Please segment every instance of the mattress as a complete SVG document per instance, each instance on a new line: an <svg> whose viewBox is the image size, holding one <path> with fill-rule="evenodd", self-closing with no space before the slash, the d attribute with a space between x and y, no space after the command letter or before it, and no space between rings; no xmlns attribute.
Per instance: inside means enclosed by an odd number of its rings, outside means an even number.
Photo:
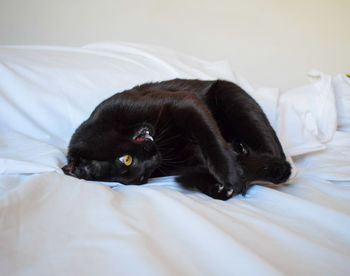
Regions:
<svg viewBox="0 0 350 276"><path fill-rule="evenodd" d="M0 275L350 275L350 123L349 115L350 82L346 75L330 76L323 72L313 71L309 73L310 81L299 87L283 91L277 88L255 88L248 82L249 76L244 77L232 70L232 66L226 61L210 62L157 46L127 43L98 43L79 47L41 46L0 46ZM176 78L225 79L237 83L258 101L278 135L293 167L293 176L287 183L280 185L261 184L252 186L245 196L239 195L226 201L216 200L198 192L181 187L172 176L151 179L147 184L139 186L81 180L63 174L61 168L66 162L67 145L74 130L90 113L99 102L113 94L145 82Z"/></svg>

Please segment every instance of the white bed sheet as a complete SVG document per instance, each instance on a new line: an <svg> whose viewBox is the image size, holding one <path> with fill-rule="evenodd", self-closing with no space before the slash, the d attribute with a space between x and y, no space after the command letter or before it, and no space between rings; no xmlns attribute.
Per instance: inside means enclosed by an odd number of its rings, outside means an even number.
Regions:
<svg viewBox="0 0 350 276"><path fill-rule="evenodd" d="M350 253L350 181L350 134L338 132L327 151L312 154L299 160L300 173L291 183L279 188L253 186L245 197L237 196L225 202L211 199L199 193L182 189L169 177L156 179L143 186L129 186L119 185L113 189L100 183L88 182L53 172L27 176L1 176L2 188L7 190L0 198L1 225L0 275L283 275L348 275L350 271L349 259Z"/></svg>
<svg viewBox="0 0 350 276"><path fill-rule="evenodd" d="M96 44L82 48L42 47L0 47L0 271L0 275L350 275L350 133L336 130L336 110L331 78L323 73L318 73L318 79L310 84L282 93L277 89L267 88L254 89L240 76L232 72L227 62L210 63L157 47L121 43L117 44ZM126 186L118 184L112 189L103 183L80 180L64 175L60 168L65 162L66 149L70 136L76 127L99 101L116 92L142 82L166 79L171 77L203 78L207 79L224 78L237 82L256 98L263 107L283 142L286 150L296 163L298 174L287 184L277 187L253 186L245 197L238 196L226 201L215 200L197 192L183 189L175 182L173 177L157 178L142 186ZM316 105L305 104L305 99L313 101Z"/></svg>

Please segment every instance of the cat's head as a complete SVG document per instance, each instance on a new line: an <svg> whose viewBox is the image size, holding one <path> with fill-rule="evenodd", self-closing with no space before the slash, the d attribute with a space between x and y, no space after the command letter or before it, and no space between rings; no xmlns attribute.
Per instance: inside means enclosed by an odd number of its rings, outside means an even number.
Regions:
<svg viewBox="0 0 350 276"><path fill-rule="evenodd" d="M71 139L67 158L69 163L62 168L65 174L88 180L108 181L119 182L125 184L145 184L155 169L159 167L161 158L158 150L153 140L154 132L152 125L145 123L127 126L116 126L112 124L87 120L76 131Z"/></svg>

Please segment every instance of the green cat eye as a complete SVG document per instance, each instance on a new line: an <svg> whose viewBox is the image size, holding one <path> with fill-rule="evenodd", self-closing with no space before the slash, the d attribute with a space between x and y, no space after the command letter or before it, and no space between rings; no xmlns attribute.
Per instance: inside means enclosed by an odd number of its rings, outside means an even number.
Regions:
<svg viewBox="0 0 350 276"><path fill-rule="evenodd" d="M133 160L131 156L129 155L125 155L119 158L120 163L121 161L125 166L129 166L131 165Z"/></svg>

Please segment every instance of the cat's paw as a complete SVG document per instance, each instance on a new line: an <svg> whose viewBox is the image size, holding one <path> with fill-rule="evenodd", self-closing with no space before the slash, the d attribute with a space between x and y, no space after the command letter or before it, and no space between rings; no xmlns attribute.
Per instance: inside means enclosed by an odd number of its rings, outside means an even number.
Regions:
<svg viewBox="0 0 350 276"><path fill-rule="evenodd" d="M203 192L213 198L217 199L226 200L237 194L241 194L245 195L245 194L247 190L247 185L244 184L240 185L233 185L229 184L215 183L215 184L210 187L209 187L204 191Z"/></svg>
<svg viewBox="0 0 350 276"><path fill-rule="evenodd" d="M213 198L217 199L226 200L232 197L234 193L234 190L232 185L227 185L220 183L215 183L213 186L208 189L207 195L211 196Z"/></svg>
<svg viewBox="0 0 350 276"><path fill-rule="evenodd" d="M216 199L226 200L237 194L245 194L248 188L245 181L243 181L241 177L230 182L225 182L225 184L219 181L205 168L194 168L185 172L181 175L175 179L183 186L189 188L195 187L200 191L209 196Z"/></svg>

